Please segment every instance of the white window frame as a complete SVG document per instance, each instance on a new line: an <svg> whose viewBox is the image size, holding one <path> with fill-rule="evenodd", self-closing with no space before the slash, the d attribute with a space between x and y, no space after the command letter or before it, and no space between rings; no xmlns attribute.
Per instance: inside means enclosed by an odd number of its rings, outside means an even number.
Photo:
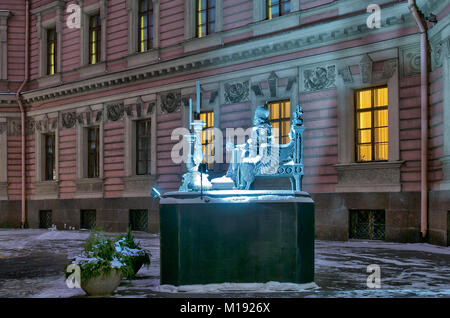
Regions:
<svg viewBox="0 0 450 318"><path fill-rule="evenodd" d="M195 12L196 4L196 0L185 0L184 20L185 24L184 26L185 32L185 40L195 39L204 39L222 31L223 29L223 0L216 0L216 5L215 10L216 14L215 21L215 32L200 38L197 38L195 30L196 26Z"/></svg>
<svg viewBox="0 0 450 318"><path fill-rule="evenodd" d="M91 68L102 68L104 71L104 64L106 60L106 52L107 18L107 0L100 0L100 1L91 5L87 6L83 6L81 11L80 32L80 66L83 67L87 66ZM101 24L101 42L100 44L101 48L100 61L93 65L89 64L89 17L96 14L100 14ZM83 75L89 75L88 73ZM100 67L97 65L102 65Z"/></svg>
<svg viewBox="0 0 450 318"><path fill-rule="evenodd" d="M8 58L7 43L8 37L7 30L8 26L7 25L8 19L11 14L10 11L6 10L7 11L1 11L0 14L0 70L0 79L3 80L7 80L8 62Z"/></svg>
<svg viewBox="0 0 450 318"><path fill-rule="evenodd" d="M98 124L88 125L77 125L77 179L91 179L89 180L103 179L104 175L104 166L103 161L104 153L103 155L104 143L104 136L103 121ZM99 176L95 178L88 178L88 150L87 152L88 144L88 138L87 129L92 127L99 127Z"/></svg>

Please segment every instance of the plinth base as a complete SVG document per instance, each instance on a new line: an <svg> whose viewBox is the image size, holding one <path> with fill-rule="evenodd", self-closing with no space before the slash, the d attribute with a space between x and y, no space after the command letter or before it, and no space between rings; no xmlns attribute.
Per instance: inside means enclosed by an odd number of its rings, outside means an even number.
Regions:
<svg viewBox="0 0 450 318"><path fill-rule="evenodd" d="M308 193L303 192L279 191L213 191L205 192L200 199L200 193L188 192L178 192L166 193L160 201L161 265L161 284L179 285L222 283L226 282L245 283L277 281L301 284L314 282L314 204Z"/></svg>

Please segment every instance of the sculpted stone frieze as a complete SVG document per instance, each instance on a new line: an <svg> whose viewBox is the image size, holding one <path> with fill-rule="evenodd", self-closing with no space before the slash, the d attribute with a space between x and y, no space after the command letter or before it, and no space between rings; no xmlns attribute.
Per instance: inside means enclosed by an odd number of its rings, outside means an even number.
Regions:
<svg viewBox="0 0 450 318"><path fill-rule="evenodd" d="M330 88L335 87L336 71L336 65L330 65L328 66L319 66L311 69L307 69L303 71L304 79L304 87L306 91L316 91Z"/></svg>
<svg viewBox="0 0 450 318"><path fill-rule="evenodd" d="M234 104L243 102L247 102L249 99L249 81L243 81L245 82L240 82L229 84L231 83L225 83L224 86L224 93L225 103L228 104Z"/></svg>

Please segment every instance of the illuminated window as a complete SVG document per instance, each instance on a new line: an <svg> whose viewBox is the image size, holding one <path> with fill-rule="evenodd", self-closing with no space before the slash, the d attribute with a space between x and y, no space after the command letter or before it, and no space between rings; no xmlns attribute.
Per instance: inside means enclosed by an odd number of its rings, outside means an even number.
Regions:
<svg viewBox="0 0 450 318"><path fill-rule="evenodd" d="M88 178L95 178L99 177L99 127L91 127L87 128L88 140Z"/></svg>
<svg viewBox="0 0 450 318"><path fill-rule="evenodd" d="M290 120L290 101L288 100L282 101L272 102L268 105L270 113L269 120L272 126L273 134L275 138L275 142L278 143L285 144L289 142Z"/></svg>
<svg viewBox="0 0 450 318"><path fill-rule="evenodd" d="M44 136L45 142L45 180L54 180L56 179L55 160L55 136L54 132L49 134L45 134Z"/></svg>
<svg viewBox="0 0 450 318"><path fill-rule="evenodd" d="M266 0L266 16L269 20L273 18L287 14L290 12L290 0Z"/></svg>
<svg viewBox="0 0 450 318"><path fill-rule="evenodd" d="M151 169L150 142L151 122L149 118L145 120L140 120L136 122L136 175L146 175L150 174Z"/></svg>
<svg viewBox="0 0 450 318"><path fill-rule="evenodd" d="M56 73L56 40L57 42L56 35L56 30L54 29L50 29L48 30L47 31L47 73L48 75L52 75Z"/></svg>
<svg viewBox="0 0 450 318"><path fill-rule="evenodd" d="M379 88L375 88L360 90L356 92L356 162L379 161L388 160L388 90L386 86Z"/></svg>
<svg viewBox="0 0 450 318"><path fill-rule="evenodd" d="M196 36L199 38L215 32L215 0L196 0Z"/></svg>
<svg viewBox="0 0 450 318"><path fill-rule="evenodd" d="M100 15L96 14L89 17L89 64L95 64L100 62L101 32L101 22Z"/></svg>
<svg viewBox="0 0 450 318"><path fill-rule="evenodd" d="M214 147L214 114L213 110L208 112L202 112L199 119L207 124L203 127L202 134L202 149L204 158L202 163L208 163L208 168L209 170L213 169L213 165Z"/></svg>
<svg viewBox="0 0 450 318"><path fill-rule="evenodd" d="M154 26L153 9L153 0L139 0L139 5L138 40L138 51L143 52L149 50L151 47Z"/></svg>

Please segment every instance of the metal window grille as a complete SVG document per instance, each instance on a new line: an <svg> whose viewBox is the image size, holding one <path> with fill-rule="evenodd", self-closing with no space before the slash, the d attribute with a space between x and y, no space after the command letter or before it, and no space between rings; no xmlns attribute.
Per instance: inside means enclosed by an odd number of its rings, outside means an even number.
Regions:
<svg viewBox="0 0 450 318"><path fill-rule="evenodd" d="M100 62L101 57L100 53L101 45L101 21L100 14L90 16L89 21L89 64L95 64Z"/></svg>
<svg viewBox="0 0 450 318"><path fill-rule="evenodd" d="M39 212L39 228L43 228L46 229L51 228L52 224L52 211L50 210L42 210L40 211Z"/></svg>
<svg viewBox="0 0 450 318"><path fill-rule="evenodd" d="M132 231L147 231L148 227L148 210L143 209L145 210L130 210L129 213L129 227L130 225Z"/></svg>
<svg viewBox="0 0 450 318"><path fill-rule="evenodd" d="M266 16L269 20L276 17L285 15L289 13L290 13L290 0L266 0Z"/></svg>
<svg viewBox="0 0 450 318"><path fill-rule="evenodd" d="M215 32L215 0L196 0L196 37L200 38L207 35Z"/></svg>
<svg viewBox="0 0 450 318"><path fill-rule="evenodd" d="M151 170L151 157L150 153L151 131L151 123L150 118L146 120L141 120L136 122L136 175L146 175L150 174Z"/></svg>
<svg viewBox="0 0 450 318"><path fill-rule="evenodd" d="M139 6L138 29L138 52L142 52L146 51L150 49L152 45L151 46L153 35L154 24L153 11L153 0L139 0Z"/></svg>
<svg viewBox="0 0 450 318"><path fill-rule="evenodd" d="M272 102L271 101L268 105L270 113L269 120L272 126L273 132L275 139L275 143L285 144L289 142L290 120L290 101L288 100Z"/></svg>
<svg viewBox="0 0 450 318"><path fill-rule="evenodd" d="M80 213L80 228L83 229L87 229L91 230L91 229L95 228L96 224L96 210L81 210Z"/></svg>
<svg viewBox="0 0 450 318"><path fill-rule="evenodd" d="M47 30L47 75L52 75L56 73L56 58L57 50L56 52L57 46L56 29L51 29Z"/></svg>
<svg viewBox="0 0 450 318"><path fill-rule="evenodd" d="M385 240L385 210L350 210L349 213L349 238L352 239Z"/></svg>

